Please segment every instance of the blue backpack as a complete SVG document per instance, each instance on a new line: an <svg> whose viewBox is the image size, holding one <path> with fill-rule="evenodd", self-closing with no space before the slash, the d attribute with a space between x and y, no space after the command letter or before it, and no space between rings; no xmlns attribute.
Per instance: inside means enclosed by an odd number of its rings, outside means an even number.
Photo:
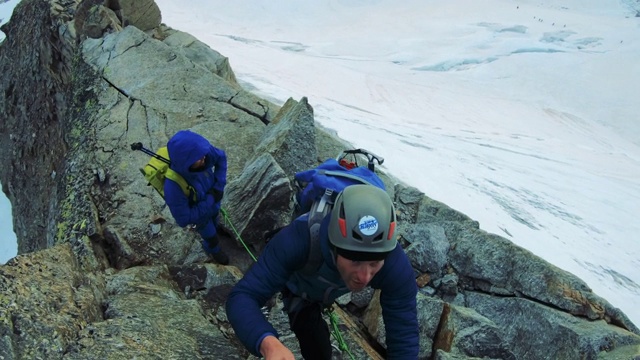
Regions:
<svg viewBox="0 0 640 360"><path fill-rule="evenodd" d="M385 189L384 183L373 171L366 167L354 167L350 169L340 164L338 160L334 159L329 159L324 162L315 168L296 173L294 176L298 190L295 196L296 204L296 213L301 214L311 211L314 206L324 198L326 201L335 196L348 186L356 184L367 184L376 186Z"/></svg>
<svg viewBox="0 0 640 360"><path fill-rule="evenodd" d="M308 212L308 224L311 240L308 260L301 272L309 274L316 270L321 265L322 261L319 238L320 226L324 218L330 213L337 195L346 187L357 184L366 184L376 186L386 191L383 181L374 171L374 159L379 165L385 160L363 149L354 150L345 150L342 156L337 159L328 159L315 168L296 173L294 177L298 190L295 196L295 217ZM368 167L358 166L355 154L362 154L368 157ZM346 156L353 155L354 161L347 161Z"/></svg>

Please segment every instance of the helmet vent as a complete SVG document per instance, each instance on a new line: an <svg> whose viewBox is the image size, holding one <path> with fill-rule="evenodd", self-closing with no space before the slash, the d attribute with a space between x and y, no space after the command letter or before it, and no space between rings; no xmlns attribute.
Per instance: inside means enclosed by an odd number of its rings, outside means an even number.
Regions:
<svg viewBox="0 0 640 360"><path fill-rule="evenodd" d="M389 231L388 233L387 240L391 240L395 231L395 227L396 225L395 221L394 221L390 223Z"/></svg>
<svg viewBox="0 0 640 360"><path fill-rule="evenodd" d="M340 233L344 239L347 235L346 225L346 221L343 219L339 219L338 222Z"/></svg>
<svg viewBox="0 0 640 360"><path fill-rule="evenodd" d="M344 208L344 204L340 204L339 211L339 216L338 220L340 232L343 238L346 238L347 236L346 221Z"/></svg>

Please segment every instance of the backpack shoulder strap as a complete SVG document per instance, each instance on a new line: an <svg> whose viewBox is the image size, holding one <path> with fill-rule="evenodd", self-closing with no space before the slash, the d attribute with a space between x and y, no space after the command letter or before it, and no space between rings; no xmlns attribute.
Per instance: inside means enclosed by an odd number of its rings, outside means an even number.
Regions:
<svg viewBox="0 0 640 360"><path fill-rule="evenodd" d="M187 183L187 182L181 175L169 168L165 172L165 177L177 183L180 187L185 195L189 198L195 200L196 195L195 193L195 189Z"/></svg>
<svg viewBox="0 0 640 360"><path fill-rule="evenodd" d="M331 211L336 194L332 189L326 189L321 199L313 202L311 209L308 213L308 226L310 237L310 242L308 258L306 263L301 272L308 275L313 274L322 264L323 260L322 251L320 247L320 228L323 220Z"/></svg>

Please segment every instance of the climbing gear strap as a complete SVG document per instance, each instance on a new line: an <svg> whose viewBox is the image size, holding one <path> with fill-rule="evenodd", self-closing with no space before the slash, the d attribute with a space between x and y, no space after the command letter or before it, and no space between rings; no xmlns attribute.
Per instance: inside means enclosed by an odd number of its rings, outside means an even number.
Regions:
<svg viewBox="0 0 640 360"><path fill-rule="evenodd" d="M182 176L171 169L168 149L166 146L160 148L155 152L144 147L141 142L131 144L132 151L140 151L152 157L152 158L140 171L151 186L164 198L164 187L165 177L178 184L191 203L197 202L197 195L195 190Z"/></svg>
<svg viewBox="0 0 640 360"><path fill-rule="evenodd" d="M195 189L187 183L187 181L180 175L174 171L172 169L168 168L165 173L165 177L177 183L183 191L186 196L194 201L196 200L196 196Z"/></svg>

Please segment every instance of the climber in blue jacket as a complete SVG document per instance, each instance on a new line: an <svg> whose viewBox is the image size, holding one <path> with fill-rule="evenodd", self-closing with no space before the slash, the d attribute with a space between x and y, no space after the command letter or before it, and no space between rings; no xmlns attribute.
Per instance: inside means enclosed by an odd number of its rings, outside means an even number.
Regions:
<svg viewBox="0 0 640 360"><path fill-rule="evenodd" d="M206 253L219 263L225 265L229 262L228 257L219 245L216 224L226 183L227 163L227 158L224 151L211 145L208 140L198 134L188 130L178 131L169 141L167 147L171 164L170 168L183 177L195 192L195 196L186 196L179 184L168 179L165 180L164 189L165 200L173 217L179 226L196 225L196 231L203 237L201 243Z"/></svg>
<svg viewBox="0 0 640 360"><path fill-rule="evenodd" d="M285 310L288 314L291 328L299 342L302 355L305 359L331 359L332 353L329 330L322 316L322 310L332 305L335 299L351 291L361 291L367 286L381 290L380 300L386 332L387 359L417 359L419 351L419 333L416 305L417 287L414 272L406 255L394 236L395 224L395 211L391 200L385 191L371 185L353 185L346 188L337 196L332 212L323 219L317 239L322 258L317 268L310 270L307 265L313 255L309 250L312 245L307 215L302 215L280 231L270 240L257 261L231 291L226 302L227 316L237 336L247 349L256 356L262 355L267 359L294 359L294 354L279 341L279 334L263 315L261 308L272 296L281 291Z"/></svg>

